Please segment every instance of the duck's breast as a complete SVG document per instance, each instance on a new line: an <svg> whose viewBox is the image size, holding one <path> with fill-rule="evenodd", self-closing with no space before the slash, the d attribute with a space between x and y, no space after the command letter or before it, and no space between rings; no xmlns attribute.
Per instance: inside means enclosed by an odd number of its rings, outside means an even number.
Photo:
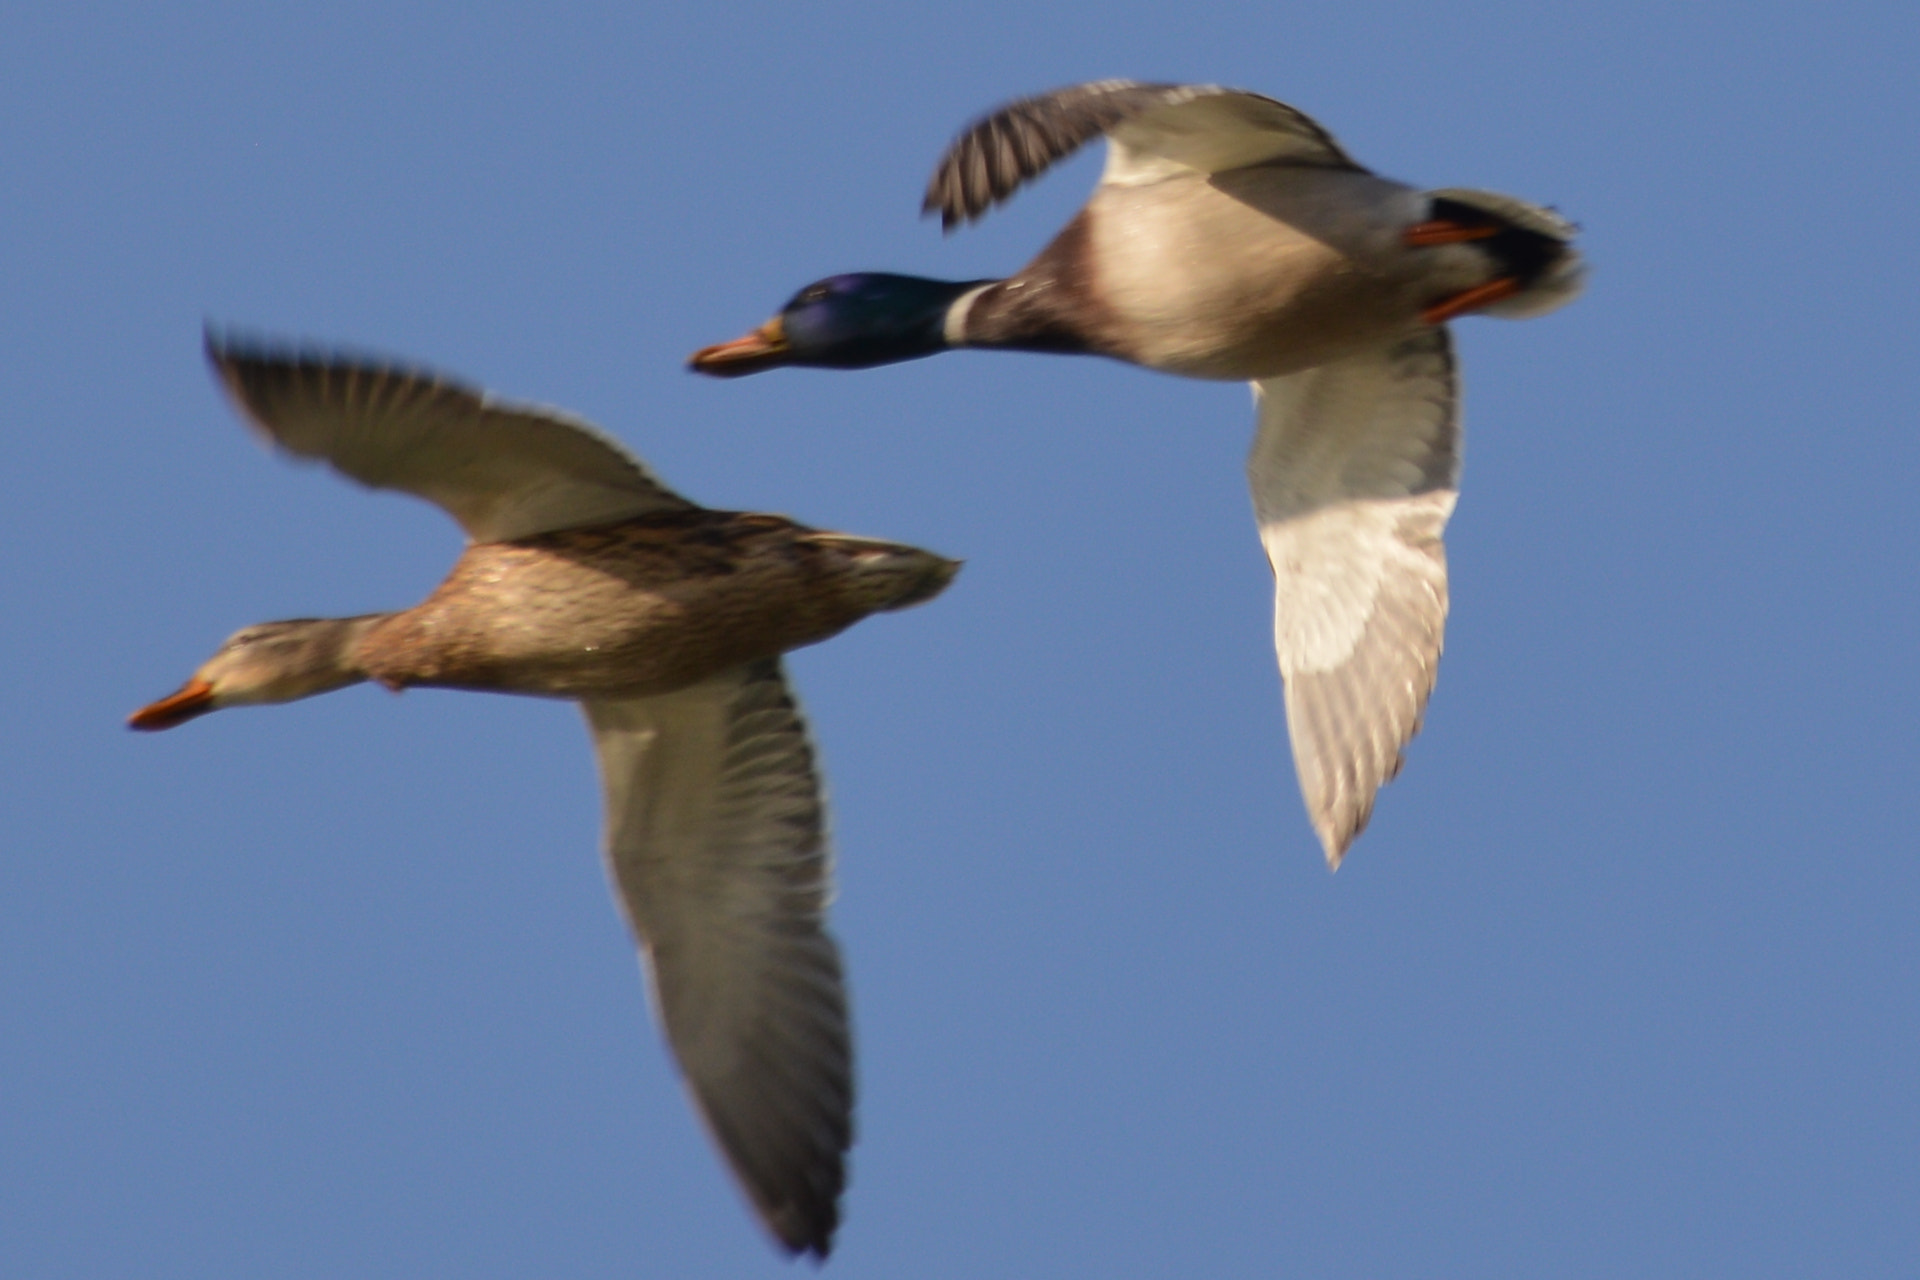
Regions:
<svg viewBox="0 0 1920 1280"><path fill-rule="evenodd" d="M1086 209L1085 240L1091 292L1113 353L1149 367L1194 377L1241 379L1270 378L1324 363L1418 326L1420 308L1439 286L1421 278L1436 260L1414 258L1401 242L1400 232L1421 217L1421 194L1399 183L1352 171L1262 165L1210 175L1185 175L1143 185L1102 185Z"/></svg>

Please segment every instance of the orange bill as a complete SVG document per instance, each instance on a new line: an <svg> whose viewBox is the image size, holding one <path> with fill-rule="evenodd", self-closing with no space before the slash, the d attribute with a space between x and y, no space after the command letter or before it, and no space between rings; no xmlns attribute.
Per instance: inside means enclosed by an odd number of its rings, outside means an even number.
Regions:
<svg viewBox="0 0 1920 1280"><path fill-rule="evenodd" d="M703 348L689 358L689 367L696 371L715 376L728 377L753 373L782 364L789 349L782 319L777 316L742 337Z"/></svg>
<svg viewBox="0 0 1920 1280"><path fill-rule="evenodd" d="M129 717L128 727L139 730L160 730L174 727L197 716L213 710L213 684L197 676L173 694L142 708Z"/></svg>

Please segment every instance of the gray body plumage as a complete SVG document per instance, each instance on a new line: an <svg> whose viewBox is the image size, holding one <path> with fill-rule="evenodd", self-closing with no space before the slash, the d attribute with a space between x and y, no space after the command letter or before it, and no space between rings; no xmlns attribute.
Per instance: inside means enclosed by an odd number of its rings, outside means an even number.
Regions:
<svg viewBox="0 0 1920 1280"><path fill-rule="evenodd" d="M1507 316L1542 314L1577 294L1583 274L1570 223L1552 211L1499 193L1460 189L1425 191L1369 173L1310 117L1269 97L1218 87L1104 81L1019 100L981 119L961 133L937 166L924 203L949 228L974 219L1096 135L1108 138L1108 165L1086 206L1025 269L960 298L946 322L950 345L1095 353L1183 376L1253 381L1259 422L1247 466L1255 513L1275 579L1275 642L1300 788L1330 864L1336 867L1369 818L1377 789L1396 774L1434 686L1449 600L1442 533L1457 496L1461 449L1458 376L1446 326L1450 301L1517 286L1466 309ZM1456 240L1422 242L1413 230L1455 212L1488 225Z"/></svg>

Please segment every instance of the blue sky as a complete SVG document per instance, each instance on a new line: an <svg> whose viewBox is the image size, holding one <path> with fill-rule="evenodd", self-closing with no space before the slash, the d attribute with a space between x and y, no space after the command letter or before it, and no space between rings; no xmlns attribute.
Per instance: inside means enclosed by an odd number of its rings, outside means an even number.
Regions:
<svg viewBox="0 0 1920 1280"><path fill-rule="evenodd" d="M1920 858L1915 334L1920 24L1898 4L1047 6L989 0L968 6L26 5L0 43L0 393L7 417L0 821L0 1256L23 1277L783 1275L685 1107L598 865L598 793L578 713L539 701L366 688L145 737L121 726L247 621L404 606L439 579L460 539L441 513L273 459L235 424L200 363L203 321L396 355L596 420L696 500L922 544L968 561L950 593L792 659L831 783L863 1095L835 1276L1910 1276L1920 1269ZM1269 583L1241 477L1252 414L1244 387L1174 380L1099 361L971 352L855 375L794 370L723 385L682 371L687 352L745 330L811 278L861 267L976 278L1016 268L1083 199L1099 161L1085 156L954 238L915 216L930 165L961 124L1009 96L1102 76L1227 82L1312 112L1363 162L1409 182L1507 189L1577 218L1593 272L1586 298L1537 323L1462 322L1468 442L1447 653L1426 728L1343 870L1327 875L1292 780L1269 641Z"/></svg>

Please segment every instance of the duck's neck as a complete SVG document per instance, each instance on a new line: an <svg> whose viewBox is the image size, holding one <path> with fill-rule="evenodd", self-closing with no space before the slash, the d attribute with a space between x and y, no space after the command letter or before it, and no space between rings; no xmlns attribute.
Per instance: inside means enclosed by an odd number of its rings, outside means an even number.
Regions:
<svg viewBox="0 0 1920 1280"><path fill-rule="evenodd" d="M360 683L372 677L363 662L360 651L363 640L379 625L395 615L384 613L341 618L303 619L268 625L283 629L262 646L273 651L261 656L269 666L278 666L277 678L269 687L273 695L261 700L279 702L297 700Z"/></svg>
<svg viewBox="0 0 1920 1280"><path fill-rule="evenodd" d="M1088 308L1077 305L1076 275L1048 270L1048 254L1043 256L1011 279L953 281L889 273L861 272L826 278L802 289L772 321L740 339L696 351L689 364L697 371L723 377L741 376L783 366L857 370L918 359L965 346L1051 352L1105 351L1085 343L1079 325Z"/></svg>
<svg viewBox="0 0 1920 1280"><path fill-rule="evenodd" d="M949 347L977 347L1060 354L1094 354L1098 349L1089 343L1085 326L1075 318L1074 292L1058 279L1024 272L1011 278L987 283L960 295L946 313L942 332Z"/></svg>
<svg viewBox="0 0 1920 1280"><path fill-rule="evenodd" d="M1028 265L1014 275L960 295L949 310L945 327L950 344L1058 354L1125 355L1103 340L1103 308L1099 305L1087 265L1091 257L1085 213L1068 224Z"/></svg>
<svg viewBox="0 0 1920 1280"><path fill-rule="evenodd" d="M947 350L972 347L1059 353L1093 352L1075 322L1084 308L1075 306L1076 289L1049 268L1045 255L1018 275L1006 279L955 281L874 272L846 278L860 282L860 293L815 313L789 311L786 325L797 355L785 362L823 367L861 368L921 358Z"/></svg>

